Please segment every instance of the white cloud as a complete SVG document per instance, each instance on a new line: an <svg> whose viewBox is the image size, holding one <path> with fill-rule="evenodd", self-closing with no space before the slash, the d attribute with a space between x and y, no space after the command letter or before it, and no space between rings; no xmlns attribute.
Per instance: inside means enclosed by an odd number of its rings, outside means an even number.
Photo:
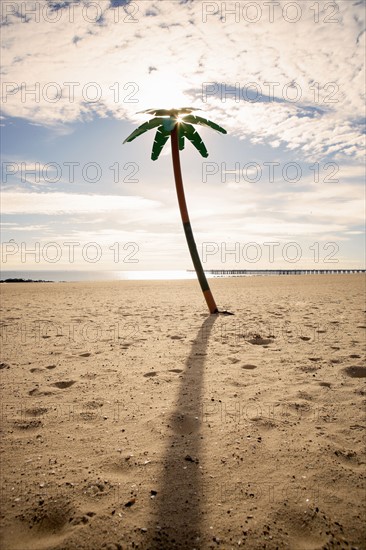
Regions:
<svg viewBox="0 0 366 550"><path fill-rule="evenodd" d="M37 123L48 125L72 122L95 113L136 120L135 111L160 105L189 103L208 108L212 117L226 123L228 129L239 137L250 137L258 142L265 141L276 147L282 142L309 158L320 158L328 153L360 156L363 143L361 128L357 122L363 111L364 54L365 36L362 32L364 15L362 4L354 1L311 4L304 0L295 2L298 12L285 1L274 3L273 20L269 6L257 1L258 10L245 10L245 3L225 2L181 2L166 0L157 4L149 0L137 0L128 9L129 15L122 8L110 10L108 1L93 2L94 8L87 9L83 2L56 12L41 11L39 23L30 13L27 24L20 17L8 16L8 25L3 28L3 87L4 113L10 116L20 116ZM237 103L229 94L226 103L208 93L207 104L201 94L203 83L217 83L219 92L227 85L235 86L242 99L247 85L252 82L261 91L262 101L257 103L242 100ZM100 24L93 22L98 3L103 19ZM294 103L287 99L296 91L293 82L302 96ZM31 89L39 85L37 101L32 100ZM74 88L74 97L70 97L70 82L78 83ZM54 102L53 95L59 90L62 99ZM237 16L228 12L239 5ZM15 84L16 93L11 94L11 81ZM90 102L94 95L100 95L95 103ZM272 88L275 100L264 97L271 94ZM47 6L47 2L36 2L41 6Z"/></svg>
<svg viewBox="0 0 366 550"><path fill-rule="evenodd" d="M135 196L91 195L60 193L56 192L52 193L9 192L2 193L2 210L3 214L44 214L48 215L86 213L113 212L117 211L122 212L145 211L159 207L159 202Z"/></svg>
<svg viewBox="0 0 366 550"><path fill-rule="evenodd" d="M16 226L16 224L12 224L11 231L26 232L36 232L41 233L39 232L45 233L49 232L49 227L45 225L33 225L25 226L27 225L20 226Z"/></svg>
<svg viewBox="0 0 366 550"><path fill-rule="evenodd" d="M38 23L31 14L26 24L17 15L9 16L3 31L2 61L3 67L3 123L8 124L7 117L25 117L33 126L50 126L57 135L73 131L67 123L91 119L94 114L139 122L146 120L146 116L135 112L151 107L192 104L209 112L209 117L223 125L234 138L220 136L217 148L227 154L227 168L252 160L243 148L249 139L255 144L266 144L261 148L248 148L258 161L279 160L281 172L285 159L320 163L321 171L318 183L304 174L298 184L277 177L270 185L264 176L255 185L229 175L223 184L219 174L205 183L199 182L201 165L194 158L192 147L186 150L184 172L190 214L197 241L236 242L279 240L348 242L354 249L363 220L362 166L356 159L363 155L364 138L361 118L364 108L364 60L363 5L355 0L330 2L296 1L302 15L297 23L286 21L292 13L287 0L274 3L274 21L270 20L268 7L259 1L250 3L261 7L260 20L250 24L244 2L193 2L134 0L132 8L113 10L107 0L98 0L103 18L99 24L86 20L93 17L93 8L85 10L85 2L73 2L73 21L67 7L54 13L56 23L45 20L44 12L51 16L47 1L35 3L46 8ZM127 187L102 187L112 195L83 194L84 187L73 188L77 193L70 194L64 177L53 187L29 175L22 181L19 158L6 158L19 166L19 171L3 194L3 214L16 215L17 224L5 224L3 230L13 239L23 230L36 239L60 239L95 240L105 243L137 241L150 265L191 267L181 223L172 179L171 166L164 157L171 154L167 145L162 153L159 166L142 164L137 196L119 196L119 191L128 192ZM49 148L39 148L38 154L25 152L25 173L37 160L43 168ZM334 175L339 181L327 184L324 177L333 175L323 167L331 155L340 163L340 171ZM137 145L126 146L126 155L142 150L144 143L142 139ZM223 7L235 9L239 5L239 17L228 13L225 23ZM204 8L210 5L218 9L204 21ZM258 101L252 101L248 87L259 91ZM39 215L50 215L45 228ZM58 90L62 97L54 102L51 95ZM298 101L290 101L291 95L300 90ZM97 102L91 102L92 94L101 92ZM318 23L314 21L317 5L320 9ZM8 2L22 9L25 2ZM23 229L24 214L29 216ZM37 98L31 96L35 85ZM362 254L353 252L358 261ZM49 179L56 175L50 170Z"/></svg>

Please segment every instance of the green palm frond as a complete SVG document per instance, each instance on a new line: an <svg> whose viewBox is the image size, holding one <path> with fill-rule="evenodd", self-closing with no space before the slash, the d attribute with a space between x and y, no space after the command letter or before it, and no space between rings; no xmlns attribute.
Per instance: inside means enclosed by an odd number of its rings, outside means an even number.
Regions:
<svg viewBox="0 0 366 550"><path fill-rule="evenodd" d="M125 139L123 143L130 142L145 132L153 128L162 124L165 119L161 118L154 118L140 126Z"/></svg>
<svg viewBox="0 0 366 550"><path fill-rule="evenodd" d="M157 160L166 142L175 128L177 128L178 141L178 145L180 152L185 148L185 138L190 141L203 157L208 157L208 152L200 136L191 124L195 124L211 128L221 133L226 134L226 130L217 124L207 119L189 114L198 109L187 107L177 109L150 109L142 112L156 117L141 125L125 139L123 143L130 142L147 131L153 128L157 128L151 156L152 160Z"/></svg>
<svg viewBox="0 0 366 550"><path fill-rule="evenodd" d="M190 140L203 157L208 157L208 153L206 148L200 136L196 130L190 124L180 123L183 128L185 137Z"/></svg>
<svg viewBox="0 0 366 550"><path fill-rule="evenodd" d="M165 130L163 126L159 126L156 133L153 146L152 151L151 159L154 161L157 160L167 140L169 139L171 132L170 130Z"/></svg>
<svg viewBox="0 0 366 550"><path fill-rule="evenodd" d="M180 151L184 150L185 145L184 140L184 130L181 123L178 126L178 143L179 149Z"/></svg>
<svg viewBox="0 0 366 550"><path fill-rule="evenodd" d="M192 115L189 115L182 117L182 120L189 123L194 124L200 125L212 128L213 129L224 134L228 133L227 132L226 130L217 124L207 119L198 116Z"/></svg>

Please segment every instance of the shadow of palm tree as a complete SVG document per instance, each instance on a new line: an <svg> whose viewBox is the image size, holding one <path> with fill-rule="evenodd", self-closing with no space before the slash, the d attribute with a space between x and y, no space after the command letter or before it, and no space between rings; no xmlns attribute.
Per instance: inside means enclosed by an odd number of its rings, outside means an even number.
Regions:
<svg viewBox="0 0 366 550"><path fill-rule="evenodd" d="M169 418L168 426L171 431L163 459L163 470L158 488L158 493L153 502L154 509L149 533L151 533L148 548L154 550L185 548L195 549L200 547L203 486L203 471L201 467L202 458L201 454L202 446L201 426L202 422L202 409L203 377L207 346L211 331L218 316L210 316L202 324L194 341L186 361L179 391L174 410Z"/></svg>

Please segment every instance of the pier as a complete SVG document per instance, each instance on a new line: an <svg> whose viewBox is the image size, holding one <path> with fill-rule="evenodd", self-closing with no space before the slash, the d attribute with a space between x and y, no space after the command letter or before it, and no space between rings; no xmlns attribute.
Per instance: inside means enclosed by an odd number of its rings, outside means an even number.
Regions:
<svg viewBox="0 0 366 550"><path fill-rule="evenodd" d="M311 275L334 274L351 274L366 273L366 269L209 269L204 272L216 276L236 276L259 275ZM195 270L188 270L189 272L193 272Z"/></svg>

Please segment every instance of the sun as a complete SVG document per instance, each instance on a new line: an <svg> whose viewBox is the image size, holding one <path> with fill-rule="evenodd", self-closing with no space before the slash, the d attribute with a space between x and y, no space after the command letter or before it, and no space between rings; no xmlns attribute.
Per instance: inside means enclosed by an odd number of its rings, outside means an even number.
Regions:
<svg viewBox="0 0 366 550"><path fill-rule="evenodd" d="M176 74L172 75L170 70L161 69L147 76L145 80L139 83L139 102L142 110L145 108L151 108L151 106L165 108L178 108L182 105L189 104L190 100L186 93L183 92L188 88L187 84L180 74Z"/></svg>

